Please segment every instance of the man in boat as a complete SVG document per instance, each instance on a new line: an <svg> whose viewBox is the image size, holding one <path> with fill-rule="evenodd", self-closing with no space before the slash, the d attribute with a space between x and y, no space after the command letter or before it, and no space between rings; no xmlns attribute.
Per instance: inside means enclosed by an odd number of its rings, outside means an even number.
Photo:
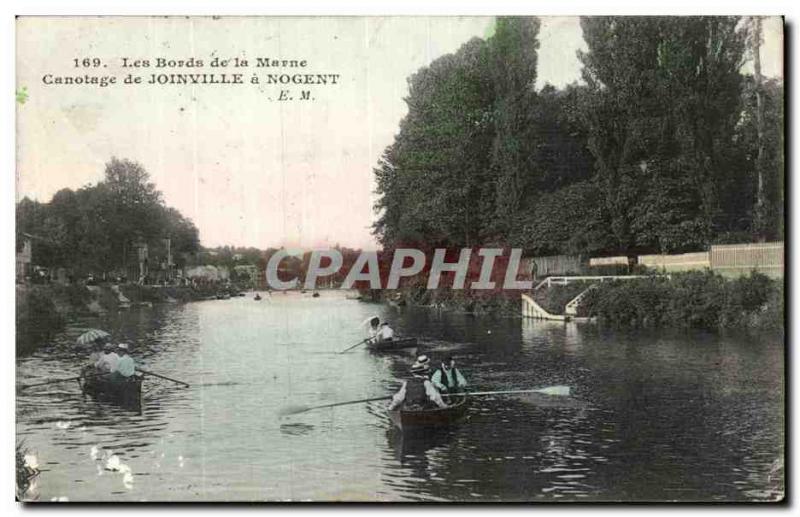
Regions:
<svg viewBox="0 0 800 517"><path fill-rule="evenodd" d="M392 341L394 338L394 331L387 322L382 322L373 340L378 343L383 342Z"/></svg>
<svg viewBox="0 0 800 517"><path fill-rule="evenodd" d="M422 409L435 407L446 408L447 404L443 400L433 383L429 380L428 375L430 370L428 357L422 354L411 367L411 376L408 380L404 381L400 389L394 396L389 405L389 410L394 410L402 407L405 409Z"/></svg>
<svg viewBox="0 0 800 517"><path fill-rule="evenodd" d="M119 356L115 353L113 344L109 341L104 344L104 352L95 364L98 373L110 373L116 370L119 360Z"/></svg>
<svg viewBox="0 0 800 517"><path fill-rule="evenodd" d="M89 357L89 365L86 369L94 369L102 356L106 337L100 337L95 339L92 345L93 349Z"/></svg>
<svg viewBox="0 0 800 517"><path fill-rule="evenodd" d="M456 368L456 364L453 357L449 356L434 373L431 379L435 387L441 392L456 393L463 391L468 384L461 372Z"/></svg>
<svg viewBox="0 0 800 517"><path fill-rule="evenodd" d="M133 359L128 353L129 349L127 344L121 343L118 346L119 355L120 355L117 367L112 373L111 378L113 382L126 382L134 377L135 371L135 363Z"/></svg>

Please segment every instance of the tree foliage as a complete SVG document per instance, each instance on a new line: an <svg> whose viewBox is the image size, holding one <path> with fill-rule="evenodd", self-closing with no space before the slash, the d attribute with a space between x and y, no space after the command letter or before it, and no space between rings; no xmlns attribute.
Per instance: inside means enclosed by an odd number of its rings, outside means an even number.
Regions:
<svg viewBox="0 0 800 517"><path fill-rule="evenodd" d="M17 204L16 211L18 243L24 238L32 238L34 245L34 261L37 265L68 268L79 274L100 274L119 270L125 266L133 242L144 242L153 248L163 247L163 239L169 238L171 250L174 256L197 251L199 244L198 230L192 222L175 209L165 205L161 194L149 180L149 174L136 162L114 158L106 165L105 178L96 185L83 187L77 190L65 189L59 190L47 204L25 198Z"/></svg>
<svg viewBox="0 0 800 517"><path fill-rule="evenodd" d="M756 88L751 77L742 74L749 28L739 17L593 17L580 20L588 50L579 53L585 84L574 84L560 90L548 85L536 92L539 21L534 18L498 18L493 35L485 40L473 39L455 53L441 57L409 78L408 112L392 145L387 148L375 169L378 189L376 234L386 247L409 241L456 246L491 244L521 246L535 253L591 253L676 252L703 249L710 243L728 240L747 240L764 231L753 227L758 146L765 143L760 165L768 171L769 238L782 237L783 169L783 90L780 82L768 82L761 87L766 128L760 138L756 126Z"/></svg>

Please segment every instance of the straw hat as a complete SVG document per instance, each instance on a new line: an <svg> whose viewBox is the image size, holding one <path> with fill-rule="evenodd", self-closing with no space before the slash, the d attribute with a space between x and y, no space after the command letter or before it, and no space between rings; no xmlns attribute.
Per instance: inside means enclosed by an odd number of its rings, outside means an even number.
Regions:
<svg viewBox="0 0 800 517"><path fill-rule="evenodd" d="M411 367L411 371L414 373L420 372L424 372L428 371L430 366L430 362L429 358L425 355L418 356L416 361Z"/></svg>

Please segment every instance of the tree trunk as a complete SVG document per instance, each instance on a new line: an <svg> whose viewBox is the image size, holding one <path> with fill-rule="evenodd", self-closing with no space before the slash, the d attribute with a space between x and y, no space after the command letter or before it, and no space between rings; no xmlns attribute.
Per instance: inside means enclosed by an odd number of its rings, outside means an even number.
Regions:
<svg viewBox="0 0 800 517"><path fill-rule="evenodd" d="M756 167L757 183L756 204L754 212L754 227L755 235L759 242L763 242L767 239L768 228L767 205L765 183L765 161L766 157L764 131L764 99L762 84L763 80L761 72L760 48L762 40L762 22L760 17L754 17L753 24L753 33L751 42L754 61L754 71L756 102L756 125L758 146L757 150Z"/></svg>

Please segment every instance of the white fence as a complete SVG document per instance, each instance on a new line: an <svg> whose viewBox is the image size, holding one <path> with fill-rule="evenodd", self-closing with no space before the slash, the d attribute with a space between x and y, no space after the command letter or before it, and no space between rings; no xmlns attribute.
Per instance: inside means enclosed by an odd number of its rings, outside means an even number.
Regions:
<svg viewBox="0 0 800 517"><path fill-rule="evenodd" d="M642 255L638 256L638 264L654 269L666 272L675 272L706 269L711 267L709 252L700 252L696 253L688 253L672 255Z"/></svg>
<svg viewBox="0 0 800 517"><path fill-rule="evenodd" d="M745 275L754 270L772 277L779 278L783 277L784 271L784 242L779 242L765 243L740 244L728 245L713 245L709 253L711 268L720 274L732 276Z"/></svg>

